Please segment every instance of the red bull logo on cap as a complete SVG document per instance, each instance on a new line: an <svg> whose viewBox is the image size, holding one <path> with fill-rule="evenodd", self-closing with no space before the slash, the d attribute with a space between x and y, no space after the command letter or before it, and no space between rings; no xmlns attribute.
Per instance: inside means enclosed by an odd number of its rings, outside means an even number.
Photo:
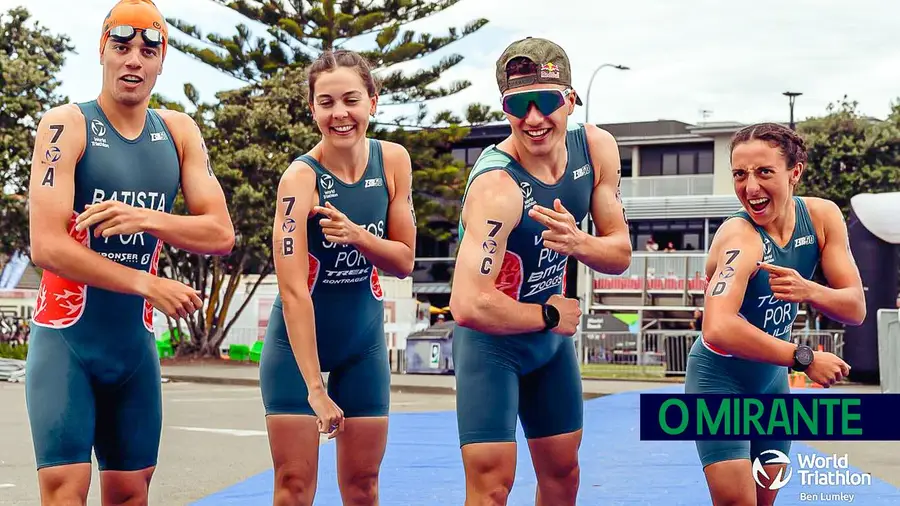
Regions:
<svg viewBox="0 0 900 506"><path fill-rule="evenodd" d="M560 77L559 70L558 66L551 62L547 62L542 65L540 71L540 78L554 78L558 79Z"/></svg>

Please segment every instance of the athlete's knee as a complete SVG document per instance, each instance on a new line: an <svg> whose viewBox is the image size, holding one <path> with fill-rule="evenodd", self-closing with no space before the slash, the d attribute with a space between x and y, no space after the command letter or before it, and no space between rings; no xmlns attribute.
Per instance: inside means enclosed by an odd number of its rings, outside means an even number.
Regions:
<svg viewBox="0 0 900 506"><path fill-rule="evenodd" d="M305 463L291 462L275 466L275 481L274 504L278 506L305 506L312 505L316 484L315 468Z"/></svg>
<svg viewBox="0 0 900 506"><path fill-rule="evenodd" d="M87 502L87 490L82 490L76 487L62 487L54 489L42 488L40 492L41 502L41 506L86 506Z"/></svg>
<svg viewBox="0 0 900 506"><path fill-rule="evenodd" d="M148 505L149 488L155 467L136 471L101 471L101 501L104 506L144 506Z"/></svg>
<svg viewBox="0 0 900 506"><path fill-rule="evenodd" d="M467 445L463 450L466 477L468 484L467 489L472 492L472 497L467 500L466 505L485 506L505 506L514 482L515 464L515 446L511 446L512 452L502 451L492 445L488 446L476 445Z"/></svg>
<svg viewBox="0 0 900 506"><path fill-rule="evenodd" d="M558 488L566 490L571 490L573 494L577 488L580 476L580 466L576 455L563 459L559 459L552 463L542 475L537 478Z"/></svg>
<svg viewBox="0 0 900 506"><path fill-rule="evenodd" d="M576 498L580 480L580 466L576 453L572 455L558 456L551 459L545 459L539 467L543 467L537 476L542 504L574 504Z"/></svg>
<svg viewBox="0 0 900 506"><path fill-rule="evenodd" d="M758 506L757 504L756 497L746 494L739 490L734 489L718 491L713 498L713 506Z"/></svg>
<svg viewBox="0 0 900 506"><path fill-rule="evenodd" d="M345 489L343 493L343 498L345 506L369 506L378 503L378 483L379 473L377 467L376 469L357 470L345 479Z"/></svg>
<svg viewBox="0 0 900 506"><path fill-rule="evenodd" d="M82 506L86 505L90 482L90 464L79 464L71 466L47 467L38 471L41 502L41 506Z"/></svg>

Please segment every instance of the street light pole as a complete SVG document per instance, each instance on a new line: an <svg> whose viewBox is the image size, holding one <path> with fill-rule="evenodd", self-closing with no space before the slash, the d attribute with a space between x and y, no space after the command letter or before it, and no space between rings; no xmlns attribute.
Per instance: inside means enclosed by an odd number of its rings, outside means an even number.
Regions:
<svg viewBox="0 0 900 506"><path fill-rule="evenodd" d="M589 315L593 299L593 273L587 266L579 262L577 265L576 285L581 298L580 303L583 315ZM585 124L590 123L590 101L592 85L597 74L602 68L611 67L620 70L630 70L629 66L607 63L598 66L592 73L588 86L584 103L585 111ZM584 325L582 320L578 337L574 339L579 363L584 363L584 338L585 332ZM581 225L581 229L588 234L592 233L590 225L590 218L586 216Z"/></svg>
<svg viewBox="0 0 900 506"><path fill-rule="evenodd" d="M790 118L789 123L791 130L795 130L794 111L794 106L796 97L803 94L799 92L793 92L787 91L782 94L787 97L788 97L789 101Z"/></svg>
<svg viewBox="0 0 900 506"><path fill-rule="evenodd" d="M590 110L589 106L590 102L591 91L593 82L597 74L602 68L609 67L615 68L619 70L630 70L630 67L622 65L607 63L605 63L598 66L593 72L591 77L589 81L588 88L586 93L585 108L586 115L585 116L585 123L589 123L590 119L589 114Z"/></svg>

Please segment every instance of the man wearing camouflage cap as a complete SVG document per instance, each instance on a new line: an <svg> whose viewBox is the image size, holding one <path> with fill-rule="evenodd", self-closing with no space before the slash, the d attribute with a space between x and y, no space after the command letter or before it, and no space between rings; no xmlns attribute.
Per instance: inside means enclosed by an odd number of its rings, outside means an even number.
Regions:
<svg viewBox="0 0 900 506"><path fill-rule="evenodd" d="M617 143L609 133L589 124L568 125L567 119L582 102L572 87L571 65L564 50L549 40L530 37L510 44L497 62L496 77L511 130L509 138L484 150L471 172L463 202L459 230L461 244L456 264L450 307L458 326L454 333L454 365L457 384L457 419L467 484L467 504L504 504L513 484L516 462L516 421L519 417L532 454L538 482L536 505L574 505L579 484L578 449L581 441L583 408L580 370L572 337L581 317L578 300L566 297L566 270L571 257L602 273L620 274L629 266L632 252L629 232L618 190L620 169ZM581 221L590 213L599 236L591 236L578 228Z"/></svg>

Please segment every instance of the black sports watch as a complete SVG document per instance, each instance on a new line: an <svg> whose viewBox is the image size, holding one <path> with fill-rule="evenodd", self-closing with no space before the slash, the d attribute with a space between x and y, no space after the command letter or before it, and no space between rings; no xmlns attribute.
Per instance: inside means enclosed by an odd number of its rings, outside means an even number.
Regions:
<svg viewBox="0 0 900 506"><path fill-rule="evenodd" d="M790 368L795 371L802 372L806 370L810 366L813 361L814 355L813 349L811 347L804 345L798 345L794 352L794 365Z"/></svg>
<svg viewBox="0 0 900 506"><path fill-rule="evenodd" d="M542 315L545 326L543 330L546 331L554 328L559 325L560 319L560 315L558 309L554 306L550 304L542 304Z"/></svg>

